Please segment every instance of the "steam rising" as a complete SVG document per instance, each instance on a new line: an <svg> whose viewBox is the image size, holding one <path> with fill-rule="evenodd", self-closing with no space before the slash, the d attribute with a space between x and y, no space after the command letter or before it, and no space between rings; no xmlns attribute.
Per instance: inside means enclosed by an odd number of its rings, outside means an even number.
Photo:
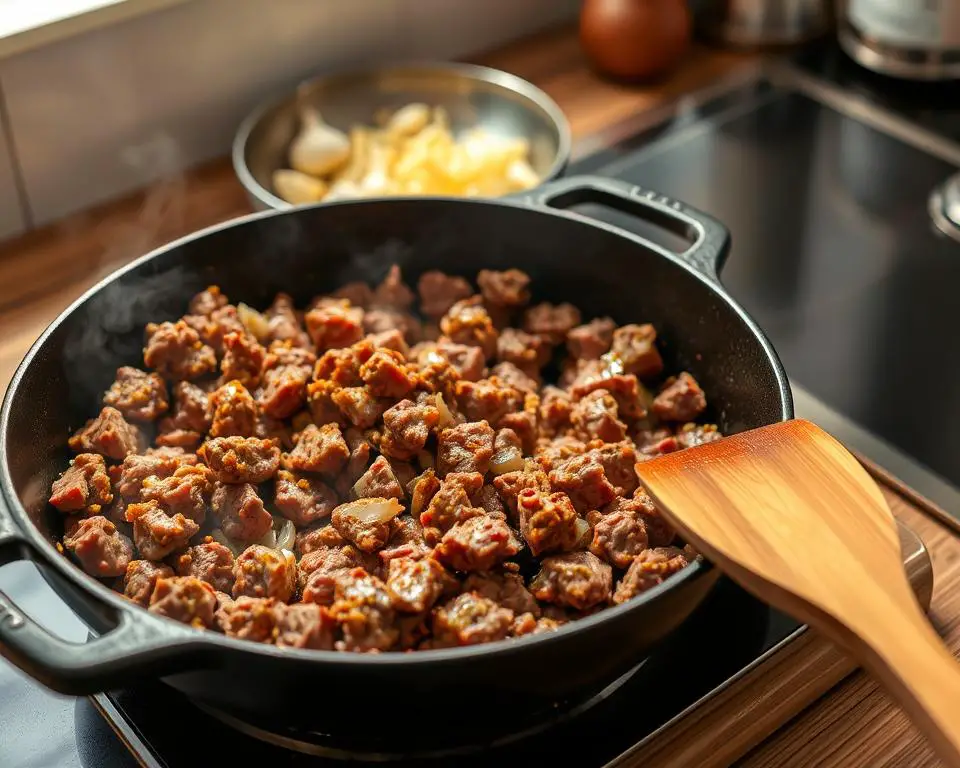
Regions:
<svg viewBox="0 0 960 768"><path fill-rule="evenodd" d="M144 324L149 320L162 320L182 313L187 287L185 267L178 265L160 272L154 270L110 284L80 308L72 320L62 355L63 367L69 384L71 405L89 412L91 402L97 402L103 389L109 385L118 366L127 363L138 364ZM119 158L142 180L145 187L135 218L118 222L109 218L98 223L95 233L103 246L92 277L102 278L118 267L149 252L166 241L181 234L188 225L186 190L189 183L182 167L182 155L174 137L159 131L140 143L124 147Z"/></svg>

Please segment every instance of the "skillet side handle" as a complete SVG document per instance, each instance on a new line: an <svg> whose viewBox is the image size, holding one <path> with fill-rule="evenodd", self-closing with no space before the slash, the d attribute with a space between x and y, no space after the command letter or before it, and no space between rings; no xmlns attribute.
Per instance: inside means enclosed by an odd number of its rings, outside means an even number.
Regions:
<svg viewBox="0 0 960 768"><path fill-rule="evenodd" d="M646 246L662 253L669 253L685 262L714 283L719 283L719 275L730 249L730 233L724 225L710 216L670 197L628 182L596 176L575 176L548 183L517 197L529 205L563 210L585 203L603 204L641 220L653 224L688 240L692 245L683 253L674 253L634 233L627 233L634 239L643 241Z"/></svg>
<svg viewBox="0 0 960 768"><path fill-rule="evenodd" d="M54 691L70 695L88 695L121 687L138 678L155 677L207 665L209 650L199 638L200 632L152 615L131 605L129 609L118 609L90 593L85 593L84 600L96 604L98 612L109 617L114 626L108 631L81 644L66 641L56 636L28 616L4 593L0 590L0 654L21 670ZM29 541L22 536L0 497L0 565L27 559L44 567L42 558Z"/></svg>

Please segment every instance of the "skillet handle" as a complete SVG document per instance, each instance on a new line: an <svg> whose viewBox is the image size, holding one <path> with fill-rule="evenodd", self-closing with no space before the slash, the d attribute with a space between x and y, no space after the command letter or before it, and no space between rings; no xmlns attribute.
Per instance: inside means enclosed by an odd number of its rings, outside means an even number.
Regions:
<svg viewBox="0 0 960 768"><path fill-rule="evenodd" d="M47 568L47 573L79 600L83 601L84 607L113 626L107 631L81 645L58 638L28 616L4 593L0 590L0 654L20 669L54 691L71 695L87 695L122 687L137 678L154 677L203 666L209 651L199 639L200 632L150 614L133 606L118 608L85 590L79 590L57 573L55 568ZM26 559L44 567L42 556L20 532L0 497L0 565Z"/></svg>
<svg viewBox="0 0 960 768"><path fill-rule="evenodd" d="M719 283L719 275L730 249L730 233L724 225L710 216L670 197L628 182L596 176L574 176L545 184L519 197L530 205L564 210L585 203L603 204L686 238L692 245L683 253L674 253L635 233L627 233L631 238L642 241L649 248L675 256L715 283Z"/></svg>

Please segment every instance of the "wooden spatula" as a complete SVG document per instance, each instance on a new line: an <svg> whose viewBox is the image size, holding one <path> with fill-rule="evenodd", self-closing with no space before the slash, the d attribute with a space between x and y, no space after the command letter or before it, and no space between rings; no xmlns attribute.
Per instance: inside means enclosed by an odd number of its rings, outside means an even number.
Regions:
<svg viewBox="0 0 960 768"><path fill-rule="evenodd" d="M928 738L946 765L960 768L960 667L929 623L916 600L903 570L895 521L879 489L857 460L835 439L808 421L794 420L755 430L637 464L636 468L642 482L665 515L686 540L748 591L770 604L817 628L844 648L879 679Z"/></svg>

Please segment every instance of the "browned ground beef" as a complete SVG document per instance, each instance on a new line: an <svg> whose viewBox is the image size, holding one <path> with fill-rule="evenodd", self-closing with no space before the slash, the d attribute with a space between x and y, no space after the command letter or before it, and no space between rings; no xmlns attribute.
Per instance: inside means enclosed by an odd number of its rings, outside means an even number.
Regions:
<svg viewBox="0 0 960 768"><path fill-rule="evenodd" d="M279 602L274 609L276 616L275 640L276 645L320 650L333 650L334 623L328 611L321 606L305 603L284 604Z"/></svg>
<svg viewBox="0 0 960 768"><path fill-rule="evenodd" d="M215 617L218 627L227 635L256 642L267 643L273 641L277 618L276 610L277 603L276 599L245 596L241 596L235 600L231 600L218 607Z"/></svg>
<svg viewBox="0 0 960 768"><path fill-rule="evenodd" d="M103 457L97 454L80 454L72 462L70 467L54 483L51 490L50 503L62 512L75 512L86 509L95 515L102 506L108 505L113 499L110 478L107 473Z"/></svg>
<svg viewBox="0 0 960 768"><path fill-rule="evenodd" d="M255 597L272 597L284 602L288 601L292 598L297 582L297 569L292 553L280 551L261 545L252 545L243 551L237 558L234 565L234 575L233 596L237 598L243 595Z"/></svg>
<svg viewBox="0 0 960 768"><path fill-rule="evenodd" d="M212 348L201 342L199 332L182 320L175 323L149 324L146 329L147 341L144 351L144 361L147 367L155 370L165 378L177 380L194 379L213 372L216 367L216 354Z"/></svg>
<svg viewBox="0 0 960 768"><path fill-rule="evenodd" d="M96 515L69 523L62 541L64 548L72 553L87 572L93 575L103 577L119 576L124 574L133 556L133 547L128 537L119 532L115 524L102 516Z"/></svg>
<svg viewBox="0 0 960 768"><path fill-rule="evenodd" d="M142 557L151 560L160 560L175 551L185 546L201 528L192 520L180 513L168 514L155 499L141 503L130 504L126 509L125 519L133 525L133 537L138 551Z"/></svg>
<svg viewBox="0 0 960 768"><path fill-rule="evenodd" d="M125 500L134 501L139 499L144 481L149 478L160 479L171 476L179 467L194 465L198 462L195 454L179 453L167 453L173 449L163 448L157 450L165 453L145 454L132 454L127 456L122 463L111 468L111 475L116 483L115 489ZM77 457L76 461L83 457Z"/></svg>
<svg viewBox="0 0 960 768"><path fill-rule="evenodd" d="M227 484L219 483L212 494L212 510L219 523L220 527L228 538L238 542L246 542L257 541L267 534L272 525L272 518L265 508L255 486L248 483L236 484Z"/></svg>
<svg viewBox="0 0 960 768"><path fill-rule="evenodd" d="M514 619L514 613L495 601L467 591L434 611L433 619L434 647L469 645L499 640L507 637Z"/></svg>
<svg viewBox="0 0 960 768"><path fill-rule="evenodd" d="M70 448L76 452L97 453L108 459L121 461L129 455L141 452L145 447L145 442L139 429L126 421L121 413L114 408L108 406L103 408L97 417L88 421L68 442Z"/></svg>
<svg viewBox="0 0 960 768"><path fill-rule="evenodd" d="M156 500L165 511L172 515L180 513L200 525L204 522L212 488L212 478L210 470L204 466L180 466L169 476L162 478L148 476L141 482L140 499L144 501Z"/></svg>
<svg viewBox="0 0 960 768"><path fill-rule="evenodd" d="M337 504L337 497L332 489L319 479L305 475L298 475L281 469L277 474L275 482L274 504L280 513L299 527L306 527L319 520L329 516Z"/></svg>
<svg viewBox="0 0 960 768"><path fill-rule="evenodd" d="M158 578L168 578L174 576L173 569L166 565L148 560L133 560L128 565L123 580L123 592L126 597L145 607L149 606L152 595Z"/></svg>
<svg viewBox="0 0 960 768"><path fill-rule="evenodd" d="M177 573L182 576L192 576L207 582L217 591L227 593L231 592L234 581L234 557L229 548L209 538L201 543L190 547L176 559Z"/></svg>
<svg viewBox="0 0 960 768"><path fill-rule="evenodd" d="M117 370L116 380L104 396L103 401L106 405L116 408L128 419L138 421L153 421L168 410L167 386L162 376L156 373L148 373L132 367L122 367Z"/></svg>
<svg viewBox="0 0 960 768"><path fill-rule="evenodd" d="M232 437L222 438L218 437L205 442L198 451L198 456L212 471L216 479L224 483L260 483L269 479L276 473L280 463L280 450L274 441L249 437Z"/></svg>
<svg viewBox="0 0 960 768"><path fill-rule="evenodd" d="M194 297L182 319L147 326L142 365L119 368L97 414L68 440L77 455L51 487L50 504L65 516L64 553L154 614L251 641L299 648L359 652L405 651L489 642L551 631L577 617L632 599L686 566L693 558L638 483L635 462L722 438L715 425L703 422L707 396L689 371L665 371L654 326L583 316L573 304L530 303L536 287L521 270L481 271L475 283L437 271L421 274L414 294L394 266L379 284L351 283L298 309L288 295L279 294L256 326L214 285Z"/></svg>
<svg viewBox="0 0 960 768"><path fill-rule="evenodd" d="M431 270L422 274L418 282L418 291L421 303L421 311L426 317L437 318L442 317L456 302L469 297L474 291L469 282L460 277L450 276L437 270Z"/></svg>
<svg viewBox="0 0 960 768"><path fill-rule="evenodd" d="M200 628L210 628L213 624L217 601L216 593L209 584L193 577L159 577L156 582L150 601L149 611Z"/></svg>

